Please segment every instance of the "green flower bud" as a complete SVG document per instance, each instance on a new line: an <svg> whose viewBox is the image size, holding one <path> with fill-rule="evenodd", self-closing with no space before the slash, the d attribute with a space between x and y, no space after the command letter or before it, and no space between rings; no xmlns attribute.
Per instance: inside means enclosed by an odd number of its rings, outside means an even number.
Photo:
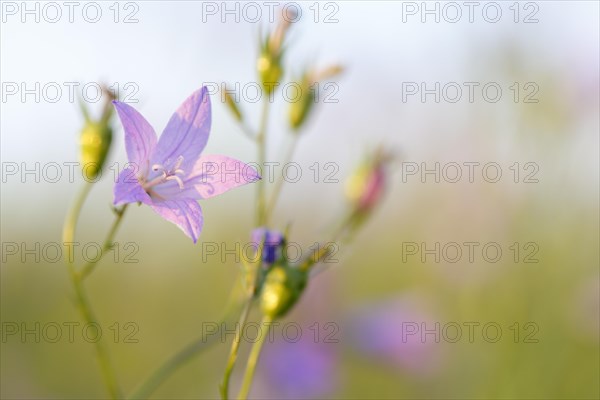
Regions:
<svg viewBox="0 0 600 400"><path fill-rule="evenodd" d="M314 90L310 87L310 83L305 78L297 85L300 89L299 99L297 101L290 103L289 116L290 126L296 131L302 126L310 112L314 104L315 99Z"/></svg>
<svg viewBox="0 0 600 400"><path fill-rule="evenodd" d="M283 317L297 302L306 286L308 278L307 272L288 266L276 265L268 272L264 282L260 296L260 308L264 315L272 319Z"/></svg>
<svg viewBox="0 0 600 400"><path fill-rule="evenodd" d="M281 55L273 54L267 49L265 49L257 61L257 68L264 90L270 95L275 89L283 74L283 69L281 65Z"/></svg>
<svg viewBox="0 0 600 400"><path fill-rule="evenodd" d="M264 88L268 95L272 94L283 75L284 71L282 65L283 56L285 51L284 42L288 31L291 26L290 21L296 20L296 15L288 11L291 14L280 20L276 27L272 32L268 33L266 37L260 39L260 54L257 61L257 69L259 77Z"/></svg>
<svg viewBox="0 0 600 400"><path fill-rule="evenodd" d="M106 160L111 144L113 135L113 131L110 125L110 120L112 116L112 100L115 98L111 92L104 88L104 93L107 97L101 117L98 121L91 118L87 109L82 101L80 101L80 108L85 120L85 124L80 133L80 160L82 164L84 174L87 180L92 180L96 178L100 172Z"/></svg>
<svg viewBox="0 0 600 400"><path fill-rule="evenodd" d="M302 127L313 108L316 102L314 85L325 79L330 78L339 74L344 70L340 65L333 65L321 71L307 70L300 81L296 83L300 91L298 100L290 104L289 113L289 119L290 125L294 131L298 131Z"/></svg>
<svg viewBox="0 0 600 400"><path fill-rule="evenodd" d="M109 151L112 140L112 130L108 124L104 122L87 121L81 132L80 139L81 152L80 157L81 161L84 168L84 172L89 180L95 179L105 162Z"/></svg>

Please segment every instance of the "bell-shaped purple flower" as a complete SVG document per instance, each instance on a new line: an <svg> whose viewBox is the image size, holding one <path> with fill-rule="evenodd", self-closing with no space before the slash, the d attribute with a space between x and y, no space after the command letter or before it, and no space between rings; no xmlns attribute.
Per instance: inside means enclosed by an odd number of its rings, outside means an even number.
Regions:
<svg viewBox="0 0 600 400"><path fill-rule="evenodd" d="M204 87L191 94L175 112L158 140L155 131L142 115L129 105L117 101L113 102L123 125L126 149L129 161L128 167L120 173L114 188L114 204L140 202L148 205L163 218L175 224L196 243L202 229L203 221L202 211L197 201L215 196L236 187L260 179L256 170L240 161L225 156L213 155L200 155L207 143L211 124L211 106L207 89Z"/></svg>
<svg viewBox="0 0 600 400"><path fill-rule="evenodd" d="M267 264L272 264L277 261L281 254L281 248L284 242L284 237L282 233L278 231L268 229L263 226L252 231L251 238L253 244L257 250L261 249L262 260Z"/></svg>

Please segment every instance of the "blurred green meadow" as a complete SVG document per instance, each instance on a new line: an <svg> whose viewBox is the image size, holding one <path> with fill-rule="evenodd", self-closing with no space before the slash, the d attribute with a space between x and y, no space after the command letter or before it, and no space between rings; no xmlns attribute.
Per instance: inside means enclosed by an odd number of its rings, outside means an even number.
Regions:
<svg viewBox="0 0 600 400"><path fill-rule="evenodd" d="M341 2L338 25L300 25L289 55L291 75L306 58L343 63L348 69L339 78L339 103L319 104L298 144L296 159L306 178L286 185L272 220L274 228L290 231L288 239L306 249L326 239L347 205L344 183L368 149L382 143L394 153L383 200L350 244L341 243L333 261L311 281L301 301L273 330L259 364L250 398L397 399L401 398L592 399L600 397L600 284L598 3L586 2L540 2L540 24L526 26L478 24L399 24L400 2ZM197 245L147 207L132 205L117 235L119 254L109 254L85 284L123 391L128 394L171 355L221 321L241 267L231 249L248 241L254 225L254 184L200 202L206 221ZM93 347L79 315L62 257L55 263L51 243L60 243L63 219L83 179L53 183L20 174L2 177L2 224L0 396L7 399L56 398L107 398ZM130 34L128 44L97 39L99 27L81 26L84 43L70 36L77 25L28 25L35 33L15 38L27 25L9 21L2 26L2 82L40 79L15 56L23 46L34 54L49 43L58 53L39 55L55 71L65 64L68 72L51 79L139 81L141 101L136 105L160 133L172 110L205 79L229 82L254 78L256 24L195 23L200 2L140 2L139 25L115 28L113 35ZM77 161L77 135L83 123L76 104L8 101L2 102L2 163ZM232 322L217 340L166 380L150 398L216 398L233 336ZM506 93L500 102L421 102L418 96L402 102L402 82L445 81L500 82ZM213 97L213 126L206 154L227 154L250 163L256 153L217 96ZM112 184L110 171L92 190L78 226L78 242L101 242L111 225ZM279 101L272 110L270 161L283 161L284 155L276 149L286 141L287 104ZM512 82L536 82L538 103L513 102ZM339 183L312 182L310 165L335 162ZM231 382L236 394L255 331L249 329ZM126 162L121 125L114 120L115 136L109 162ZM496 163L503 174L495 183L481 172L486 163ZM91 60L71 59L66 50L83 46ZM453 184L450 166L454 162L462 167L462 179ZM470 183L463 162L479 163ZM259 105L242 102L253 123ZM125 66L105 60L111 54L135 66ZM158 64L141 73L143 62L157 57ZM234 41L244 48L236 55L227 42ZM105 63L81 74L96 59ZM132 45L141 62L127 53Z"/></svg>

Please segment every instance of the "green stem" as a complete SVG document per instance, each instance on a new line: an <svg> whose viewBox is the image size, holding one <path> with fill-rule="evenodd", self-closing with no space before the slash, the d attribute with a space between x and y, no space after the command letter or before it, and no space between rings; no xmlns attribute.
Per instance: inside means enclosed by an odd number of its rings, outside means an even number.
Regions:
<svg viewBox="0 0 600 400"><path fill-rule="evenodd" d="M307 271L313 268L317 264L330 255L329 248L329 244L333 243L337 244L341 243L342 245L349 244L353 239L352 232L348 233L352 226L353 214L349 214L346 218L344 218L335 231L330 240L321 244L319 252L315 253L298 267L303 271ZM326 270L329 266L329 264L324 266L317 271L313 271L311 275L311 279Z"/></svg>
<svg viewBox="0 0 600 400"><path fill-rule="evenodd" d="M107 235L104 243L102 247L101 252L99 257L93 260L88 262L82 269L79 274L81 280L84 280L88 275L92 273L95 267L102 257L112 248L113 244L113 240L119 226L123 219L123 216L129 204L124 204L121 209L115 209L116 217Z"/></svg>
<svg viewBox="0 0 600 400"><path fill-rule="evenodd" d="M245 303L238 323L236 327L236 333L230 352L226 368L220 390L221 398L225 400L229 399L229 386L230 378L236 363L239 347L241 341L243 330L245 326L252 301L252 298L248 298Z"/></svg>
<svg viewBox="0 0 600 400"><path fill-rule="evenodd" d="M270 102L269 102L268 98L265 98L259 130L256 139L258 147L258 161L260 169L263 170L265 166L266 158L266 139L268 119ZM265 216L266 199L265 192L265 183L264 179L259 180L257 184L257 226L262 226L266 223Z"/></svg>
<svg viewBox="0 0 600 400"><path fill-rule="evenodd" d="M251 350L251 352L248 358L246 369L243 380L242 386L238 395L238 400L246 400L250 391L255 371L264 343L269 331L271 322L271 318L264 316L261 325L261 330L259 340L255 342ZM266 329L263 327L267 325Z"/></svg>
<svg viewBox="0 0 600 400"><path fill-rule="evenodd" d="M92 184L87 182L83 187L74 204L67 216L63 230L63 243L69 255L66 258L66 262L69 273L76 296L77 306L83 318L88 325L98 326L97 321L85 291L82 280L75 267L73 256L71 252L72 247L70 246L74 241L76 225L84 203L90 191ZM107 350L102 339L95 342L96 355L101 368L105 384L112 399L116 399L121 397L120 390L108 354Z"/></svg>
<svg viewBox="0 0 600 400"><path fill-rule="evenodd" d="M266 214L265 218L265 222L268 223L273 211L275 208L285 180L282 175L278 177L275 183L272 194L267 204ZM292 141L287 150L283 165L285 169L285 167L292 159L297 146L299 134L294 134Z"/></svg>

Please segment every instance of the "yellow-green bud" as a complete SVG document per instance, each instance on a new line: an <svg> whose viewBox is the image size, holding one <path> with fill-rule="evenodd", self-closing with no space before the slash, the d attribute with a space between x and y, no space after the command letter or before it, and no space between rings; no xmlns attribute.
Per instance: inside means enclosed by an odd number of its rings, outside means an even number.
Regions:
<svg viewBox="0 0 600 400"><path fill-rule="evenodd" d="M303 125L313 106L315 98L313 89L310 86L310 84L306 79L297 84L301 91L298 100L290 103L289 116L290 125L294 130L298 130Z"/></svg>
<svg viewBox="0 0 600 400"><path fill-rule="evenodd" d="M340 74L344 69L338 65L333 65L321 71L307 70L300 81L296 83L300 91L298 99L290 104L289 115L290 126L296 131L302 127L314 106L315 102L315 90L314 85L324 80Z"/></svg>
<svg viewBox="0 0 600 400"><path fill-rule="evenodd" d="M274 91L277 84L280 80L283 74L283 70L281 63L280 56L276 54L272 54L267 48L262 53L257 62L257 69L264 89L269 95Z"/></svg>
<svg viewBox="0 0 600 400"><path fill-rule="evenodd" d="M112 130L108 123L104 121L99 122L87 120L81 132L80 141L81 150L80 157L83 168L83 172L88 180L93 180L98 174L106 160L112 140Z"/></svg>
<svg viewBox="0 0 600 400"><path fill-rule="evenodd" d="M283 316L294 306L301 295L307 283L308 276L306 272L293 267L277 265L268 272L262 287L260 298L260 308L264 315L273 319L279 318Z"/></svg>
<svg viewBox="0 0 600 400"><path fill-rule="evenodd" d="M347 198L352 205L356 205L360 204L361 200L365 195L373 169L371 165L365 162L361 165L358 168L347 180L345 184L345 193Z"/></svg>
<svg viewBox="0 0 600 400"><path fill-rule="evenodd" d="M347 199L351 206L351 218L350 222L354 229L362 224L371 213L379 204L387 186L388 174L388 165L392 160L392 154L385 151L380 147L367 157L365 161L361 164L354 174L350 176L346 183L345 190Z"/></svg>
<svg viewBox="0 0 600 400"><path fill-rule="evenodd" d="M279 21L276 28L265 37L259 39L260 43L260 53L257 62L257 69L259 77L264 88L268 95L272 94L283 75L284 71L282 65L283 56L285 51L284 42L288 31L291 26L290 22L296 19L296 15L288 11L289 15Z"/></svg>
<svg viewBox="0 0 600 400"><path fill-rule="evenodd" d="M81 111L85 120L85 124L80 133L80 160L82 164L83 174L87 180L93 180L98 176L106 160L111 145L113 133L110 123L113 113L113 109L112 102L115 98L114 94L107 87L103 86L103 93L106 97L101 117L97 120L92 119L84 102L80 99L79 103Z"/></svg>

